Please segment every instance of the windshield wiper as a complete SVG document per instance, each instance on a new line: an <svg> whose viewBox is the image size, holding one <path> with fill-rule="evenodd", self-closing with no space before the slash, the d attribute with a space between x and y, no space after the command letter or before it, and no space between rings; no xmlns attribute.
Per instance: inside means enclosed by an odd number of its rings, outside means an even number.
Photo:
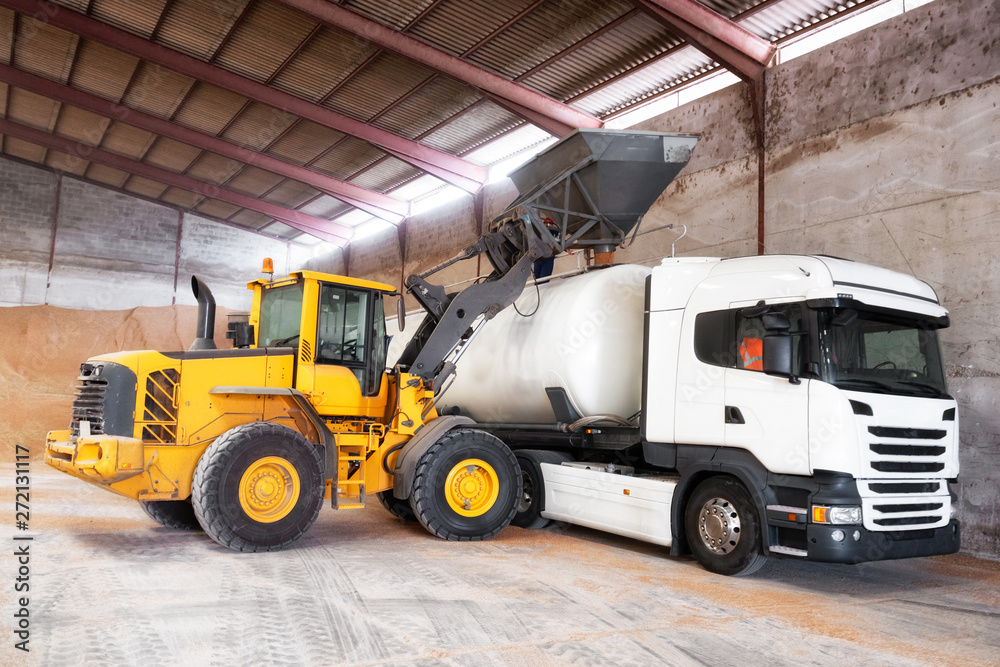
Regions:
<svg viewBox="0 0 1000 667"><path fill-rule="evenodd" d="M892 385L876 380L864 378L842 378L833 382L834 385L840 387L844 384L859 384L864 386L876 388L882 390L882 393L893 393ZM850 387L841 387L845 389Z"/></svg>
<svg viewBox="0 0 1000 667"><path fill-rule="evenodd" d="M898 380L899 383L925 390L933 393L937 397L943 397L947 395L938 387L930 383L907 380Z"/></svg>
<svg viewBox="0 0 1000 667"><path fill-rule="evenodd" d="M299 334L294 334L294 335L272 342L270 346L275 347L282 346L286 346L286 345L299 337Z"/></svg>

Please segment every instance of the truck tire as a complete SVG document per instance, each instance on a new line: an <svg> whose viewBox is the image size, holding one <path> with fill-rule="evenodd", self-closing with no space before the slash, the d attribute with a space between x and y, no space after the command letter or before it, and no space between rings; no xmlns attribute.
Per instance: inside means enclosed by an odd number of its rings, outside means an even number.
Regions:
<svg viewBox="0 0 1000 667"><path fill-rule="evenodd" d="M181 530L193 530L201 528L195 515L192 503L188 500L170 500L166 501L139 501L140 506L147 515L161 525L167 528Z"/></svg>
<svg viewBox="0 0 1000 667"><path fill-rule="evenodd" d="M695 490L688 501L685 511L685 527L687 540L698 562L709 572L730 576L744 576L756 572L767 561L762 549L761 525L755 505L744 485L733 477L717 476L704 481Z"/></svg>
<svg viewBox="0 0 1000 667"><path fill-rule="evenodd" d="M296 431L282 425L266 423L251 423L235 427L218 438L205 451L196 468L192 486L192 504L199 523L216 542L236 551L251 552L280 550L300 538L316 519L323 499L324 489L321 460L317 448Z"/></svg>
<svg viewBox="0 0 1000 667"><path fill-rule="evenodd" d="M387 491L377 492L377 496L382 506L394 516L403 521L412 521L416 518L410 505L407 499L396 499L392 490Z"/></svg>
<svg viewBox="0 0 1000 667"><path fill-rule="evenodd" d="M571 456L561 452L534 450L517 450L515 455L521 471L521 493L518 500L517 511L511 523L516 526L527 529L539 529L544 527L551 521L540 515L544 504L544 480L540 466L541 462L559 465L564 462L573 460Z"/></svg>
<svg viewBox="0 0 1000 667"><path fill-rule="evenodd" d="M446 433L417 460L410 499L411 508L419 522L433 535L451 541L478 541L492 538L508 525L515 514L520 487L520 473L515 456L505 444L493 435L474 429L457 429Z"/></svg>

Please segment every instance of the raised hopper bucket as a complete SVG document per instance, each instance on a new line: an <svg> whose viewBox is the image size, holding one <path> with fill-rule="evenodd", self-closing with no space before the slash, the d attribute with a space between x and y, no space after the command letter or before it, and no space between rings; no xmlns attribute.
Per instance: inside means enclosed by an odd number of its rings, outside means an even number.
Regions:
<svg viewBox="0 0 1000 667"><path fill-rule="evenodd" d="M513 204L497 219L498 223L515 216L526 215L536 227L548 227L560 249L590 247L600 251L610 251L621 244L664 190L687 164L699 135L621 130L578 129L509 174L520 194Z"/></svg>

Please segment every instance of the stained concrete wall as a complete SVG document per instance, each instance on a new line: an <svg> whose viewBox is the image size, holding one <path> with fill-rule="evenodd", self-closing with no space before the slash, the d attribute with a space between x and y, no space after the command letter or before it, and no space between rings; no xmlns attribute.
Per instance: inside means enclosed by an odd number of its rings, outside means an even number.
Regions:
<svg viewBox="0 0 1000 667"><path fill-rule="evenodd" d="M0 306L49 304L69 308L113 310L144 306L196 303L190 290L190 276L195 273L211 286L218 304L233 309L249 309L250 295L245 284L259 275L262 257L272 257L278 274L298 269L312 253L302 246L270 238L205 219L18 162L0 158Z"/></svg>
<svg viewBox="0 0 1000 667"><path fill-rule="evenodd" d="M1000 218L1000 35L994 28L1000 19L1000 1L938 0L930 4L768 71L764 242L767 253L826 253L884 266L928 280L952 314L953 326L943 333L950 388L960 402L961 472L958 509L964 532L964 551L1000 558L1000 397L1000 237L996 231ZM640 124L637 129L703 133L685 174L669 187L645 217L641 230L653 230L673 223L677 228L642 233L632 247L619 251L617 260L651 264L668 255L683 223L689 231L677 244L678 254L724 256L754 255L757 245L757 160L751 113L745 88L738 84ZM351 261L350 274L364 278L420 271L451 255L476 238L471 199L409 221L405 268L399 265L399 247L393 232L358 243L364 262ZM509 182L487 187L486 219L491 219L514 197ZM476 276L474 261L442 273L440 281L447 284ZM556 268L575 265L576 258L565 258Z"/></svg>

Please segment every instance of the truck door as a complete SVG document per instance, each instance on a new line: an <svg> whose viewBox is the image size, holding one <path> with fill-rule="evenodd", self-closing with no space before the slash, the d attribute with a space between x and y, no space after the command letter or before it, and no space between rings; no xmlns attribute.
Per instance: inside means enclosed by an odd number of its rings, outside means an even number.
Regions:
<svg viewBox="0 0 1000 667"><path fill-rule="evenodd" d="M303 335L298 376L300 390L310 394L318 413L326 415L352 415L374 417L382 417L387 393L384 379L385 351L384 314L380 292L330 283L319 283L315 329L304 319Z"/></svg>
<svg viewBox="0 0 1000 667"><path fill-rule="evenodd" d="M736 349L735 363L725 371L725 445L750 450L771 472L793 474L809 474L808 445L808 378L794 385L789 379L764 375L761 356L762 342L766 332L760 317L746 317L741 307L733 311ZM772 307L772 311L785 312L789 317L792 332L802 330L802 306L798 304L781 304ZM794 336L795 368L803 369L802 355L807 348L806 336Z"/></svg>

